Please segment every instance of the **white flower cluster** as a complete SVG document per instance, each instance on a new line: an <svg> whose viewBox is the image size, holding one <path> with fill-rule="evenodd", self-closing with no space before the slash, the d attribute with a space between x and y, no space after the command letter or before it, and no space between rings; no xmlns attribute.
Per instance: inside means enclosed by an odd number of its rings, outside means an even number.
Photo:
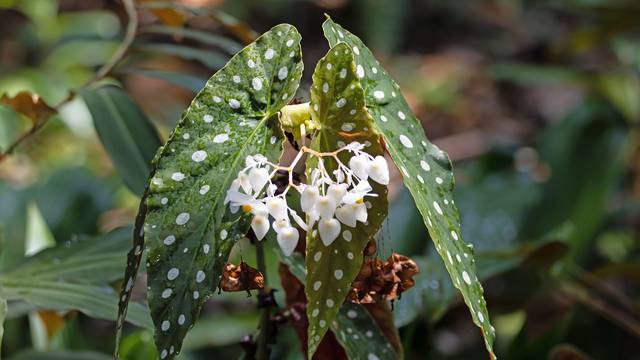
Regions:
<svg viewBox="0 0 640 360"><path fill-rule="evenodd" d="M333 152L320 153L303 146L291 165L285 167L271 163L261 154L246 157L246 167L240 171L227 192L225 204L230 203L230 209L233 213L239 210L253 215L251 226L258 240L262 240L272 226L277 235L277 240L284 254L288 256L294 251L299 239L299 230L292 225L291 218L302 230L309 231L317 221L317 228L322 241L327 247L337 238L341 230L341 223L349 227L355 227L358 222L366 223L368 214L364 198L368 196L377 196L372 190L369 179L384 185L389 184L389 172L385 158L381 156L374 157L363 151L364 145L357 142L353 142L348 145ZM310 172L310 184L294 184L292 180L293 169L304 153L317 157L317 167ZM292 188L299 192L301 209L306 215L306 221L287 205L286 194ZM272 178L278 170L288 171L289 182L284 191L276 195L277 186L272 183ZM330 175L324 165L323 157L331 157L337 162L338 168ZM352 154L347 166L340 161L337 155L343 151L347 151ZM270 223L270 217L274 220Z"/></svg>

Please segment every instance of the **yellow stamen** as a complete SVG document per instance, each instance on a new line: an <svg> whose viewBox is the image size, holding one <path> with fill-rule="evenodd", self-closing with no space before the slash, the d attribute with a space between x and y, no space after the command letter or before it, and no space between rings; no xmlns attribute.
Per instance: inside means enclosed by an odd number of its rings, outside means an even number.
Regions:
<svg viewBox="0 0 640 360"><path fill-rule="evenodd" d="M243 207L242 208L243 212L248 213L252 210L252 206L249 204L245 204L241 206Z"/></svg>
<svg viewBox="0 0 640 360"><path fill-rule="evenodd" d="M361 204L364 202L363 199L364 198L360 198L356 200L356 203Z"/></svg>

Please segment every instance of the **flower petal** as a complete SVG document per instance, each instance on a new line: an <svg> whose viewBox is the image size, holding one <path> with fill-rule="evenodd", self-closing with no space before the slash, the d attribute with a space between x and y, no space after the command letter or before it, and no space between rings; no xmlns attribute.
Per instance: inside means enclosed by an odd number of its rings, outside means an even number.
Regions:
<svg viewBox="0 0 640 360"><path fill-rule="evenodd" d="M356 227L356 214L354 210L351 205L344 205L344 206L337 208L335 214L337 219L344 224L351 227Z"/></svg>
<svg viewBox="0 0 640 360"><path fill-rule="evenodd" d="M319 221L318 226L318 230L322 241L325 246L329 246L332 242L333 243L340 233L341 226L339 221L334 218L324 218Z"/></svg>
<svg viewBox="0 0 640 360"><path fill-rule="evenodd" d="M299 238L299 234L298 230L292 227L288 226L281 229L277 236L277 241L285 256L290 256L296 248Z"/></svg>
<svg viewBox="0 0 640 360"><path fill-rule="evenodd" d="M251 227L255 234L258 240L262 240L265 236L269 230L270 226L269 222L266 216L262 215L258 215L253 218L251 223Z"/></svg>

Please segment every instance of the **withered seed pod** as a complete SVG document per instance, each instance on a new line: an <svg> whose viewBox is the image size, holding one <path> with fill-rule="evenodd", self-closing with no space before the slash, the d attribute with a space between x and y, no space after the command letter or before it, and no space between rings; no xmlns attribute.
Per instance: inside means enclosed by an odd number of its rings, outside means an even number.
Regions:
<svg viewBox="0 0 640 360"><path fill-rule="evenodd" d="M230 263L226 264L222 276L218 285L219 289L227 292L242 291L246 291L250 294L249 290L260 289L264 288L264 278L263 274L243 261L238 265L234 265Z"/></svg>

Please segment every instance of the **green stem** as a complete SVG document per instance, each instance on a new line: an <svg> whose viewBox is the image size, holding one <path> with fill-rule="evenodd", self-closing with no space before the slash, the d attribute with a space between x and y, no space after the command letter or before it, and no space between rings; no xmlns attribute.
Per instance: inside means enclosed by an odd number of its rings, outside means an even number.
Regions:
<svg viewBox="0 0 640 360"><path fill-rule="evenodd" d="M268 305L261 308L260 324L259 328L260 330L257 345L256 360L267 360L269 357L269 341L271 325L270 323L271 319L271 306ZM256 241L256 254L258 270L263 274L265 287L263 289L259 289L259 297L263 299L268 296L267 281L267 276L264 249L264 245L262 241Z"/></svg>

